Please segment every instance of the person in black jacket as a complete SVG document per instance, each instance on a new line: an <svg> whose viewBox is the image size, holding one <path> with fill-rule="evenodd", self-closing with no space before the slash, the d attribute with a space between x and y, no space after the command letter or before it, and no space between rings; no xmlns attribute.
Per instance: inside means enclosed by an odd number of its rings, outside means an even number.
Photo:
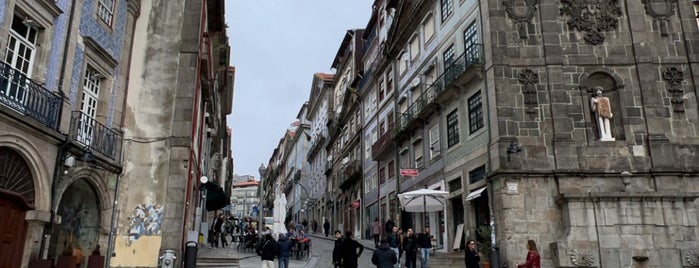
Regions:
<svg viewBox="0 0 699 268"><path fill-rule="evenodd" d="M465 267L468 268L479 268L479 262L481 257L481 253L477 252L476 248L475 241L471 239L470 238L467 242L467 247L465 251Z"/></svg>
<svg viewBox="0 0 699 268"><path fill-rule="evenodd" d="M341 242L342 243L344 239L342 236L341 231L337 230L336 229L335 234L336 239L334 245L332 258L333 264L335 268L339 268L342 267Z"/></svg>
<svg viewBox="0 0 699 268"><path fill-rule="evenodd" d="M264 236L264 241L261 241L256 250L257 255L261 256L262 268L274 268L274 260L277 253L277 246L275 241L269 233Z"/></svg>
<svg viewBox="0 0 699 268"><path fill-rule="evenodd" d="M377 268L390 268L394 266L398 261L394 251L390 248L387 240L382 239L379 246L373 254L371 259L372 263L376 265Z"/></svg>
<svg viewBox="0 0 699 268"><path fill-rule="evenodd" d="M343 268L358 268L358 259L364 250L364 246L355 240L353 239L353 235L352 231L346 231L344 239L340 243L340 252Z"/></svg>
<svg viewBox="0 0 699 268"><path fill-rule="evenodd" d="M325 221L323 225L323 226L325 237L328 237L329 235L330 228L330 224L328 220L326 218Z"/></svg>
<svg viewBox="0 0 699 268"><path fill-rule="evenodd" d="M407 234L403 240L403 246L402 248L405 254L405 268L416 268L417 252L417 237L415 236L412 228L407 228Z"/></svg>

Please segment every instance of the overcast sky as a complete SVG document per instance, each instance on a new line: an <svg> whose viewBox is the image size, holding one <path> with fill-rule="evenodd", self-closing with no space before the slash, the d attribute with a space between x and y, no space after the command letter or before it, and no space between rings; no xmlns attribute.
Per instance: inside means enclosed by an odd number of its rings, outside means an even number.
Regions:
<svg viewBox="0 0 699 268"><path fill-rule="evenodd" d="M370 17L372 0L228 0L225 7L231 50L231 65L236 68L235 87L232 113L228 118L228 124L232 129L232 148L234 160L234 173L241 175L253 175L259 179L258 167L262 164L267 165L272 154L286 130L295 119L301 107L309 97L313 74L317 72L334 73L330 68L346 30L365 27Z"/></svg>

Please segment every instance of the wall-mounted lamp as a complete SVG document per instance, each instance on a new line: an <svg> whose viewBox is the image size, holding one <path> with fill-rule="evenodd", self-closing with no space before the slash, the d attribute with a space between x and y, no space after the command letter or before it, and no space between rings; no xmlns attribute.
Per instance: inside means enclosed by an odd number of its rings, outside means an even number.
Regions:
<svg viewBox="0 0 699 268"><path fill-rule="evenodd" d="M515 141L511 141L511 142L506 151L507 155L507 160L508 162L511 161L511 155L517 153L521 152L522 150Z"/></svg>

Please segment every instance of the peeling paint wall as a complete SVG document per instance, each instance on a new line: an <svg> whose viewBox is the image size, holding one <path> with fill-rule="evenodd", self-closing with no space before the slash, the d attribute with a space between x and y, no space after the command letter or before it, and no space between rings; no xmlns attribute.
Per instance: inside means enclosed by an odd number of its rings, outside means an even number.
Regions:
<svg viewBox="0 0 699 268"><path fill-rule="evenodd" d="M199 19L185 13L201 14L201 1L177 1L143 1L133 35L133 46L128 84L129 91L126 102L124 129L124 172L121 181L117 222L118 229L114 248L116 255L111 260L111 267L155 267L159 256L166 249L174 249L178 258L182 257L180 253L183 237L185 203L190 154L197 150L192 143L192 118L198 59L197 46L198 38L189 39L182 36L187 32L197 32ZM194 50L182 48L195 43ZM189 21L197 21L193 26Z"/></svg>

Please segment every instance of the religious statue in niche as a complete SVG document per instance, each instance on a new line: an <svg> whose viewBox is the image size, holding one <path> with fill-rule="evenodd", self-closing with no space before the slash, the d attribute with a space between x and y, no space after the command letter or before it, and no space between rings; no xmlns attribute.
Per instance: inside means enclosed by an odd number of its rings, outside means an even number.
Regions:
<svg viewBox="0 0 699 268"><path fill-rule="evenodd" d="M610 122L613 116L610 102L609 98L602 96L602 87L596 86L598 87L593 87L593 93L592 97L590 101L590 109L595 115L597 121L599 132L600 141L614 141L615 139L612 135L611 127Z"/></svg>

